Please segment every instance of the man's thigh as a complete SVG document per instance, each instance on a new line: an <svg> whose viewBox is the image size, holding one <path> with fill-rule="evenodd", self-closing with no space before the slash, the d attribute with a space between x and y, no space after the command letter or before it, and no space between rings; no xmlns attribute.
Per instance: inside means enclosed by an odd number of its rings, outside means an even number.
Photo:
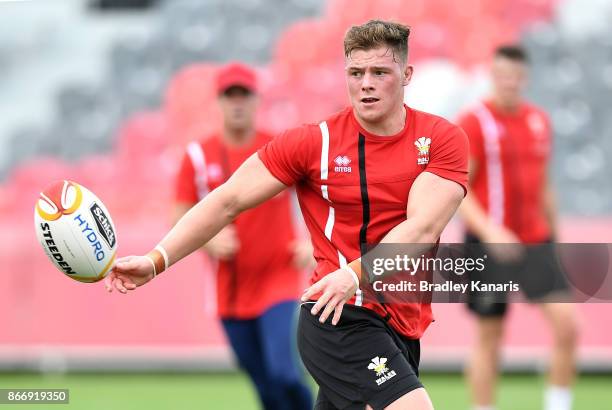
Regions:
<svg viewBox="0 0 612 410"><path fill-rule="evenodd" d="M400 338L379 318L372 312L366 312L364 308L346 307L338 326L319 323L318 317L310 314L311 305L301 308L298 329L298 346L305 365L319 386L320 392L317 409L364 409L367 403L377 410L385 407L412 391L422 387L417 375L417 371L411 363L417 362L405 356L411 353L405 349Z"/></svg>

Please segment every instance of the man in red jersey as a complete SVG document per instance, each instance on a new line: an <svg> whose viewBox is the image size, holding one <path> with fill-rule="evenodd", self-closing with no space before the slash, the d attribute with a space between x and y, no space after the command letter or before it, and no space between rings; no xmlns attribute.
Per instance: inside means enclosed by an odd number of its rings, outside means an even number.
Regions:
<svg viewBox="0 0 612 410"><path fill-rule="evenodd" d="M470 192L461 206L461 214L468 228L466 242L497 244L543 244L552 242L556 235L556 207L547 171L552 143L550 125L547 115L539 108L524 101L522 97L527 78L527 56L519 46L504 46L497 49L492 66L492 96L464 114L458 122L470 138ZM478 316L477 342L467 370L475 410L493 410L494 393L502 334L503 320L507 307L506 303L494 303L490 299L473 297L467 306ZM570 386L574 377L574 358L577 329L573 305L565 303L540 303L541 307L552 328L555 339L548 388L545 398L545 410L569 410L571 406ZM539 281L528 280L521 284L521 289L530 300L538 302L557 299L567 290L567 283L557 265L550 246L526 248L522 257L515 247L494 245L487 248L495 255L497 249L524 259L529 269L524 275L538 275ZM499 264L491 267L491 273L506 271L513 268ZM509 272L520 282L520 272Z"/></svg>
<svg viewBox="0 0 612 410"><path fill-rule="evenodd" d="M320 387L316 409L432 409L433 405L418 378L419 339L432 320L430 304L396 304L365 303L359 288L361 251L367 243L416 243L435 244L466 193L468 142L462 130L442 118L412 109L403 104L404 88L410 81L413 69L407 62L409 28L397 23L375 20L350 29L345 36L346 78L351 106L318 124L306 125L286 131L249 158L224 185L209 195L182 218L170 233L148 255L122 258L114 267L106 282L107 289L115 288L124 293L151 280L158 272L197 249L241 212L272 197L291 185L295 185L306 224L311 234L317 266L311 279L312 284L304 293L298 328L298 344L304 363Z"/></svg>
<svg viewBox="0 0 612 410"><path fill-rule="evenodd" d="M294 354L295 346L293 335L296 301L301 289L300 273L304 263L312 259L312 249L304 255L295 237L289 192L285 191L269 201L239 216L203 246L204 251L217 261L217 309L226 334L240 365L250 375L265 410L284 409L308 409L312 407L311 394L303 379L303 372ZM255 129L257 102L255 73L245 65L233 63L221 68L217 76L218 103L223 117L222 131L203 140L190 143L183 158L177 180L175 215L177 221L190 209L210 192L222 185L245 160L272 139L268 134Z"/></svg>

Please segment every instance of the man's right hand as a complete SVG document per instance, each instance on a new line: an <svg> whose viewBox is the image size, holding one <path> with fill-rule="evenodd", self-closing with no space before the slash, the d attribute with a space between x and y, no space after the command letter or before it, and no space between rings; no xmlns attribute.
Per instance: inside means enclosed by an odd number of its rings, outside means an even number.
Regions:
<svg viewBox="0 0 612 410"><path fill-rule="evenodd" d="M207 243L203 247L206 252L213 258L221 260L231 260L240 248L240 243L237 234L236 229L233 225L229 225L224 228Z"/></svg>
<svg viewBox="0 0 612 410"><path fill-rule="evenodd" d="M519 243L521 242L519 238L512 231L505 227L500 225L491 223L486 229L485 234L483 238L483 242L490 243L502 243L504 244Z"/></svg>
<svg viewBox="0 0 612 410"><path fill-rule="evenodd" d="M105 288L108 292L112 292L113 287L120 292L125 294L128 290L133 290L137 287L141 286L153 279L154 275L154 267L149 258L144 256L129 256L118 259L108 275L106 277L104 281Z"/></svg>
<svg viewBox="0 0 612 410"><path fill-rule="evenodd" d="M495 259L501 262L510 262L519 260L523 255L524 250L520 240L515 233L503 226L495 224L491 224L486 230L482 240L488 245L487 247Z"/></svg>

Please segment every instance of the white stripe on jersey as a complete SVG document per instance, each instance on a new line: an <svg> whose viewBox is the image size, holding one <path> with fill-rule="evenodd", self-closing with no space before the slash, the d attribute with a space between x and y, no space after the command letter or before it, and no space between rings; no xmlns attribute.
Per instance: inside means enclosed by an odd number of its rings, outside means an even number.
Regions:
<svg viewBox="0 0 612 410"><path fill-rule="evenodd" d="M332 202L329 199L328 187L327 185L323 185L321 186L322 194L323 198L327 200L328 202Z"/></svg>
<svg viewBox="0 0 612 410"><path fill-rule="evenodd" d="M325 235L327 239L331 242L332 233L335 220L335 210L331 205L329 208L329 212L327 222L325 228Z"/></svg>
<svg viewBox="0 0 612 410"><path fill-rule="evenodd" d="M198 192L198 199L201 200L209 193L206 166L206 161L204 152L200 143L194 141L187 145L187 151L194 169L194 183ZM216 272L218 267L218 262L212 262L212 269L208 270L207 278L205 279L204 300L204 312L211 317L217 317L217 276Z"/></svg>
<svg viewBox="0 0 612 410"><path fill-rule="evenodd" d="M204 152L201 146L198 142L191 142L187 147L187 152L194 168L194 182L198 192L198 199L201 200L209 193L206 166L206 161Z"/></svg>
<svg viewBox="0 0 612 410"><path fill-rule="evenodd" d="M322 137L321 160L321 181L328 181L329 146L329 130L326 122L324 121L319 124ZM335 210L329 197L328 185L322 183L321 188L323 198L330 203L327 222L325 228L325 237L331 242L334 224L335 222ZM358 288L355 295L355 306L361 306L363 301L362 293L361 289ZM343 254L338 250L339 267L343 268L347 266L347 261Z"/></svg>
<svg viewBox="0 0 612 410"><path fill-rule="evenodd" d="M329 132L326 121L319 123L322 137L321 160L321 180L325 182L328 178L329 145ZM331 242L332 233L335 220L335 210L332 206L329 196L328 187L326 184L321 184L322 197L330 203L328 217L325 227L325 237Z"/></svg>
<svg viewBox="0 0 612 410"><path fill-rule="evenodd" d="M327 123L324 121L319 124L321 130L322 138L321 165L321 180L328 180L329 144L329 132Z"/></svg>
<svg viewBox="0 0 612 410"><path fill-rule="evenodd" d="M489 208L489 213L493 221L503 226L505 209L504 186L503 173L501 161L499 141L500 136L500 130L492 114L484 104L479 104L474 112L480 124L483 136L486 161L487 177L487 184Z"/></svg>

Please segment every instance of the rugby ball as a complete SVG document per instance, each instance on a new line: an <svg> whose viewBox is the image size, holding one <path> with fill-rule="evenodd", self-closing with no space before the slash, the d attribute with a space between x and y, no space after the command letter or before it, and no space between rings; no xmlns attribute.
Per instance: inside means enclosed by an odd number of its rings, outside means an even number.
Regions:
<svg viewBox="0 0 612 410"><path fill-rule="evenodd" d="M53 264L65 275L77 281L91 283L103 279L112 267L116 255L117 239L114 225L107 209L97 196L84 187L72 181L64 180L51 183L41 192L36 204L34 214L36 235L44 251Z"/></svg>

